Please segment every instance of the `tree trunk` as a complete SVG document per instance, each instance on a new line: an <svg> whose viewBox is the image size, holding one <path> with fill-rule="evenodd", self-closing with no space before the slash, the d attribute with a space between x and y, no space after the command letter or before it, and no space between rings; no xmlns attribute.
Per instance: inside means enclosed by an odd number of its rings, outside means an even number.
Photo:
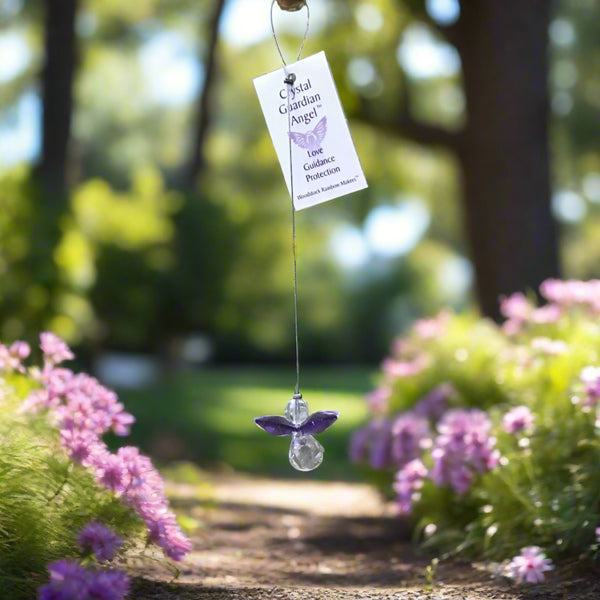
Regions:
<svg viewBox="0 0 600 600"><path fill-rule="evenodd" d="M75 20L77 8L77 0L46 0L46 19L45 64L42 75L43 102L42 153L39 168L39 174L46 202L55 206L62 203L67 190L68 148L71 131L71 122L73 103L73 83L75 67Z"/></svg>
<svg viewBox="0 0 600 600"><path fill-rule="evenodd" d="M25 268L32 282L44 288L48 299L45 303L32 310L28 318L28 325L34 330L48 326L48 320L57 313L54 304L61 277L53 254L61 238L60 218L68 209L68 149L71 132L71 116L73 105L73 82L75 67L75 23L77 0L45 0L45 61L41 75L43 110L41 155L33 177L36 184L36 193L34 197L35 211L32 215L30 249Z"/></svg>
<svg viewBox="0 0 600 600"><path fill-rule="evenodd" d="M556 228L550 209L550 177L548 139L549 108L547 78L548 69L547 40L551 4L549 0L528 0L525 6L521 0L462 0L459 35L455 40L462 62L468 121L459 148L459 155L463 169L465 218L475 270L477 294L483 314L499 319L498 297L517 291L536 290L543 279L559 274Z"/></svg>
<svg viewBox="0 0 600 600"><path fill-rule="evenodd" d="M190 161L184 176L184 184L190 191L196 187L206 163L204 148L210 120L212 95L217 67L217 47L219 36L219 28L226 0L214 0L214 10L208 23L207 47L203 61L205 74L202 91L198 101L195 132Z"/></svg>

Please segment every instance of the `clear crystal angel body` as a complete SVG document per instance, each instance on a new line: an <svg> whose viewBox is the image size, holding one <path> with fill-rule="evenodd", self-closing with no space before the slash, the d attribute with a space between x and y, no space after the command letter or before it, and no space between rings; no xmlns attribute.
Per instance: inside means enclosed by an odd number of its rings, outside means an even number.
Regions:
<svg viewBox="0 0 600 600"><path fill-rule="evenodd" d="M323 460L324 449L314 436L330 427L337 419L340 414L336 411L321 411L309 414L308 405L301 394L295 394L288 403L285 410L285 417L277 415L264 416L255 418L255 423L269 434L280 437L282 436L291 435L289 454L290 464L299 471L311 471L318 467Z"/></svg>

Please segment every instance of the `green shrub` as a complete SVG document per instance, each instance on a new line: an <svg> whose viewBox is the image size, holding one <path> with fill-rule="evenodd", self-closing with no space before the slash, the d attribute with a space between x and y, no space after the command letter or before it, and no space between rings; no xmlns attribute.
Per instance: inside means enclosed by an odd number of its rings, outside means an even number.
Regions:
<svg viewBox="0 0 600 600"><path fill-rule="evenodd" d="M41 334L44 366L26 369L21 362L30 353L27 344L18 342L8 347L0 344L0 583L3 600L18 600L32 597L34 590L47 580L47 566L63 558L89 560L77 537L90 522L111 528L122 542L118 556L123 559L132 552L138 556L150 541L160 545L167 555L178 561L190 548L189 542L179 529L164 497L162 480L147 458L140 455L135 447L125 447L112 454L102 440L103 434L111 430L118 435L126 435L133 418L117 400L116 396L88 375L74 373L58 364L73 356L67 346L53 334ZM78 571L91 581L96 571Z"/></svg>
<svg viewBox="0 0 600 600"><path fill-rule="evenodd" d="M406 335L395 342L391 356L383 362L380 387L367 397L373 420L354 435L351 447L352 459L369 463L375 481L385 493L395 492L398 511L414 520L417 538L447 552L465 552L493 559L508 559L525 546L539 546L554 558L584 555L593 559L598 555L597 529L600 525L600 409L600 353L600 281L585 282L549 280L542 285L541 292L549 302L540 308L520 293L503 300L501 308L507 320L500 326L474 315L455 315L444 311L433 319L417 321Z"/></svg>

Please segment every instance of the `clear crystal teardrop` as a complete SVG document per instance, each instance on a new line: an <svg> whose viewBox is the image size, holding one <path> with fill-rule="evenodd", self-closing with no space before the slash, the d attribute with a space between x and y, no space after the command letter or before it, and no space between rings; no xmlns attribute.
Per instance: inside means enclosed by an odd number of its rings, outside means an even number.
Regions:
<svg viewBox="0 0 600 600"><path fill-rule="evenodd" d="M310 471L315 469L322 463L323 459L324 448L313 436L300 433L294 433L291 440L289 452L289 457L290 463L296 470L303 471Z"/></svg>

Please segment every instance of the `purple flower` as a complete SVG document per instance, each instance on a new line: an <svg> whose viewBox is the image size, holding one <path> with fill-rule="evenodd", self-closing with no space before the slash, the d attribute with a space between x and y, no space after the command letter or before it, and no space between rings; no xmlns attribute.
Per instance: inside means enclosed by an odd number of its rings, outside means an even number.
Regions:
<svg viewBox="0 0 600 600"><path fill-rule="evenodd" d="M449 485L458 493L465 493L469 488L475 473L483 473L490 470L498 464L500 456L498 450L494 449L496 438L489 436L491 423L485 413L479 410L467 410L455 409L447 412L437 426L439 434L435 440L431 455L434 462L430 477L437 486Z"/></svg>
<svg viewBox="0 0 600 600"><path fill-rule="evenodd" d="M124 600L129 590L129 579L125 573L115 570L100 571L88 569L80 565L75 560L63 559L48 566L50 577L50 582L38 589L38 600Z"/></svg>
<svg viewBox="0 0 600 600"><path fill-rule="evenodd" d="M38 596L39 600L88 600L89 596L89 589L87 577L88 571L74 560L67 559L63 559L51 564L47 568L50 574L50 582L38 589Z"/></svg>
<svg viewBox="0 0 600 600"><path fill-rule="evenodd" d="M365 426L355 431L351 438L349 448L349 457L352 462L359 463L367 459L370 439L370 434L369 427Z"/></svg>
<svg viewBox="0 0 600 600"><path fill-rule="evenodd" d="M413 503L419 500L421 496L420 492L428 471L420 459L414 459L403 467L397 474L393 487L397 494L396 503L396 508L401 515L411 514Z"/></svg>
<svg viewBox="0 0 600 600"><path fill-rule="evenodd" d="M96 521L92 521L82 530L77 540L78 544L82 551L93 553L99 562L103 562L112 560L121 546L122 541L112 529Z"/></svg>
<svg viewBox="0 0 600 600"><path fill-rule="evenodd" d="M40 346L48 363L55 365L67 360L73 359L74 355L66 343L53 333L49 332L40 333Z"/></svg>
<svg viewBox="0 0 600 600"><path fill-rule="evenodd" d="M380 419L372 421L370 430L371 434L370 441L369 464L375 469L382 469L389 466L391 457L391 423L386 419Z"/></svg>
<svg viewBox="0 0 600 600"><path fill-rule="evenodd" d="M130 580L124 572L117 570L106 570L102 571L90 572L93 574L88 577L88 587L90 598L97 600L124 600L129 591Z"/></svg>
<svg viewBox="0 0 600 600"><path fill-rule="evenodd" d="M598 527L595 529L596 541L599 542L600 542L600 527Z"/></svg>
<svg viewBox="0 0 600 600"><path fill-rule="evenodd" d="M509 572L509 576L517 582L539 583L545 580L544 572L546 572L553 569L552 561L546 557L539 547L535 546L530 546L522 549L520 554L512 559L508 566Z"/></svg>
<svg viewBox="0 0 600 600"><path fill-rule="evenodd" d="M364 460L368 457L369 462L372 468L377 469L382 469L388 467L391 461L391 444L392 438L390 421L383 418L376 418L355 433L350 445L350 452L351 460L358 462Z"/></svg>
<svg viewBox="0 0 600 600"><path fill-rule="evenodd" d="M406 412L398 416L392 425L391 458L396 465L401 467L421 455L423 449L430 441L430 431L427 419L410 412Z"/></svg>
<svg viewBox="0 0 600 600"><path fill-rule="evenodd" d="M525 406L521 405L513 408L503 416L503 428L507 433L514 434L526 431L531 429L533 425L535 417L533 413Z"/></svg>
<svg viewBox="0 0 600 600"><path fill-rule="evenodd" d="M418 401L414 407L414 413L436 423L443 415L448 407L448 399L456 393L451 383L443 383L437 386L426 395Z"/></svg>

